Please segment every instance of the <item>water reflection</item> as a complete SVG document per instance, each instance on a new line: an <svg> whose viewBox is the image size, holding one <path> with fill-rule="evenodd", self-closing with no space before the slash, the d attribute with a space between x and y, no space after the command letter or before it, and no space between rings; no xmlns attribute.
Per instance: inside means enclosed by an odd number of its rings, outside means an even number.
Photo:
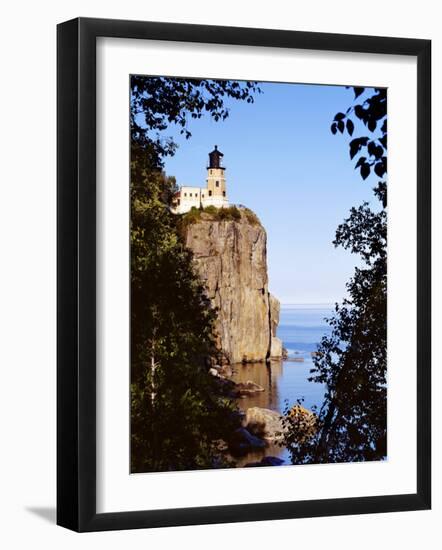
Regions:
<svg viewBox="0 0 442 550"><path fill-rule="evenodd" d="M309 408L321 403L323 395L323 389L321 385L308 382L309 372L313 364L310 353L306 353L303 362L285 361L273 361L269 364L259 363L234 365L232 379L236 382L243 382L252 381L262 386L265 390L236 400L240 409L245 412L248 408L257 407L270 409L283 414L287 406L293 406L299 398L304 398L304 405ZM275 456L281 458L286 464L290 464L289 455L286 449L276 444L270 444L266 449L253 451L237 460L238 466L243 466L250 462L258 462L265 456Z"/></svg>
<svg viewBox="0 0 442 550"><path fill-rule="evenodd" d="M232 378L235 382L243 382L252 381L263 387L265 391L241 398L237 400L239 407L244 411L250 407L263 407L283 413L287 405L292 406L300 399L304 399L303 405L310 410L315 405L320 407L324 393L323 385L308 381L313 363L310 352L306 352L303 357L305 361L301 362L291 360L283 361L272 361L270 365L264 363L240 364L233 367L234 374Z"/></svg>
<svg viewBox="0 0 442 550"><path fill-rule="evenodd" d="M278 379L282 376L283 365L283 361L272 361L270 365L263 363L242 364L234 365L233 369L234 373L233 378L234 381L244 383L248 381L252 381L264 388L265 392L258 392L249 396L238 399L238 405L243 410L252 407L268 408L274 410L279 410Z"/></svg>
<svg viewBox="0 0 442 550"><path fill-rule="evenodd" d="M322 336L331 330L323 319L331 314L330 308L314 306L282 306L278 334L288 352L287 360L273 361L269 364L263 363L239 364L233 366L233 381L242 382L252 381L263 387L264 391L237 399L237 403L240 409L245 412L249 407L258 407L270 409L283 414L286 408L295 405L298 399L303 399L303 406L310 410L314 406L320 407L323 401L324 389L322 385L308 381L313 364L312 352L314 353ZM271 445L265 449L249 453L238 461L238 466L242 466L250 462L260 461L264 456L275 456L283 459L286 464L290 463L289 455L287 450L277 445Z"/></svg>

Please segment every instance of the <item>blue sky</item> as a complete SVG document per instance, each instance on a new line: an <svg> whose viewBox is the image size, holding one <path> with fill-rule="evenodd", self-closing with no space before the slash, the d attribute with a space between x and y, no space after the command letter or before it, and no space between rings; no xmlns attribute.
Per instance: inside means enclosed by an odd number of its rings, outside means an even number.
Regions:
<svg viewBox="0 0 442 550"><path fill-rule="evenodd" d="M377 181L374 175L363 181L350 160L348 150L349 136L330 133L330 125L335 113L346 110L353 102L353 91L344 87L294 84L261 83L262 94L256 96L255 103L229 101L230 117L222 122L214 122L208 117L188 123L193 136L187 141L173 126L166 131L166 135L173 136L179 145L176 155L166 159L165 167L168 174L176 177L178 185L205 186L207 155L216 143L224 155L228 197L231 203L241 203L255 211L261 220L268 233L268 262L270 291L283 303L331 303L341 300L345 293L345 284L358 262L357 257L342 249L335 249L332 243L336 228L347 215L351 207L373 199L372 189ZM355 137L359 129L356 125Z"/></svg>

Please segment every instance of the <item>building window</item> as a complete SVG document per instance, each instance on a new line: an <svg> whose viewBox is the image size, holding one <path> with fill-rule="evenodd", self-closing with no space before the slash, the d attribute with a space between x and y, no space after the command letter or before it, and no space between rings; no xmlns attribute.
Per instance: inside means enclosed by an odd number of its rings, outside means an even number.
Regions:
<svg viewBox="0 0 442 550"><path fill-rule="evenodd" d="M202 198L204 198L204 194L202 194Z"/></svg>
<svg viewBox="0 0 442 550"><path fill-rule="evenodd" d="M210 175L212 175L212 170L210 170Z"/></svg>
<svg viewBox="0 0 442 550"><path fill-rule="evenodd" d="M212 196L212 190L209 190L209 197Z"/></svg>
<svg viewBox="0 0 442 550"><path fill-rule="evenodd" d="M184 193L184 196L187 197L187 193Z"/></svg>
<svg viewBox="0 0 442 550"><path fill-rule="evenodd" d="M219 181L216 181L216 187L219 187Z"/></svg>
<svg viewBox="0 0 442 550"><path fill-rule="evenodd" d="M223 192L223 197L227 196L226 195L226 193L224 190Z"/></svg>
<svg viewBox="0 0 442 550"><path fill-rule="evenodd" d="M177 201L178 207L180 204L180 199L178 199Z"/></svg>

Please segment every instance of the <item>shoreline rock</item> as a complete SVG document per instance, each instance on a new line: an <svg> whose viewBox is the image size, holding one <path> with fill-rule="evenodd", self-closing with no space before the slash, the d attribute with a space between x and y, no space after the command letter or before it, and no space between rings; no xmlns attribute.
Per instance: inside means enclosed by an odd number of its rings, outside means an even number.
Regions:
<svg viewBox="0 0 442 550"><path fill-rule="evenodd" d="M275 442L283 440L284 435L283 416L276 411L264 408L256 407L252 407L246 410L246 416L244 422L245 427L253 434L270 442Z"/></svg>
<svg viewBox="0 0 442 550"><path fill-rule="evenodd" d="M238 397L247 396L259 392L264 392L265 390L263 387L252 381L248 380L245 382L239 382L235 383L234 392Z"/></svg>
<svg viewBox="0 0 442 550"><path fill-rule="evenodd" d="M233 375L233 370L231 366L227 364L220 366L222 365L215 364L209 369L209 373L213 375L213 376L217 376L223 378L231 378Z"/></svg>
<svg viewBox="0 0 442 550"><path fill-rule="evenodd" d="M270 355L270 359L279 359L283 357L283 345L282 340L275 336L272 336L271 339Z"/></svg>
<svg viewBox="0 0 442 550"><path fill-rule="evenodd" d="M270 347L270 359L281 359L283 356L283 344L281 339L276 336L280 318L280 303L275 296L269 293L269 318L271 334Z"/></svg>
<svg viewBox="0 0 442 550"><path fill-rule="evenodd" d="M266 442L262 439L249 432L246 428L242 427L235 430L232 435L228 443L228 447L233 456L240 456L246 454L251 451L258 449L262 449L266 447Z"/></svg>
<svg viewBox="0 0 442 550"><path fill-rule="evenodd" d="M266 456L261 459L261 461L255 462L251 462L244 465L244 467L258 467L275 466L279 466L283 464L284 462L283 460L277 457L271 456Z"/></svg>

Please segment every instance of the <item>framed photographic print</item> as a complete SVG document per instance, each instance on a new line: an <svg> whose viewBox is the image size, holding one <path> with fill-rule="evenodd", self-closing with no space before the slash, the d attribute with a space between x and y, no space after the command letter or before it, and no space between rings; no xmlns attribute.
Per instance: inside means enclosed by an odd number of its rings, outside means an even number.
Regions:
<svg viewBox="0 0 442 550"><path fill-rule="evenodd" d="M77 531L89 531L429 509L430 497L430 42L425 40L80 18L58 25L58 524Z"/></svg>

